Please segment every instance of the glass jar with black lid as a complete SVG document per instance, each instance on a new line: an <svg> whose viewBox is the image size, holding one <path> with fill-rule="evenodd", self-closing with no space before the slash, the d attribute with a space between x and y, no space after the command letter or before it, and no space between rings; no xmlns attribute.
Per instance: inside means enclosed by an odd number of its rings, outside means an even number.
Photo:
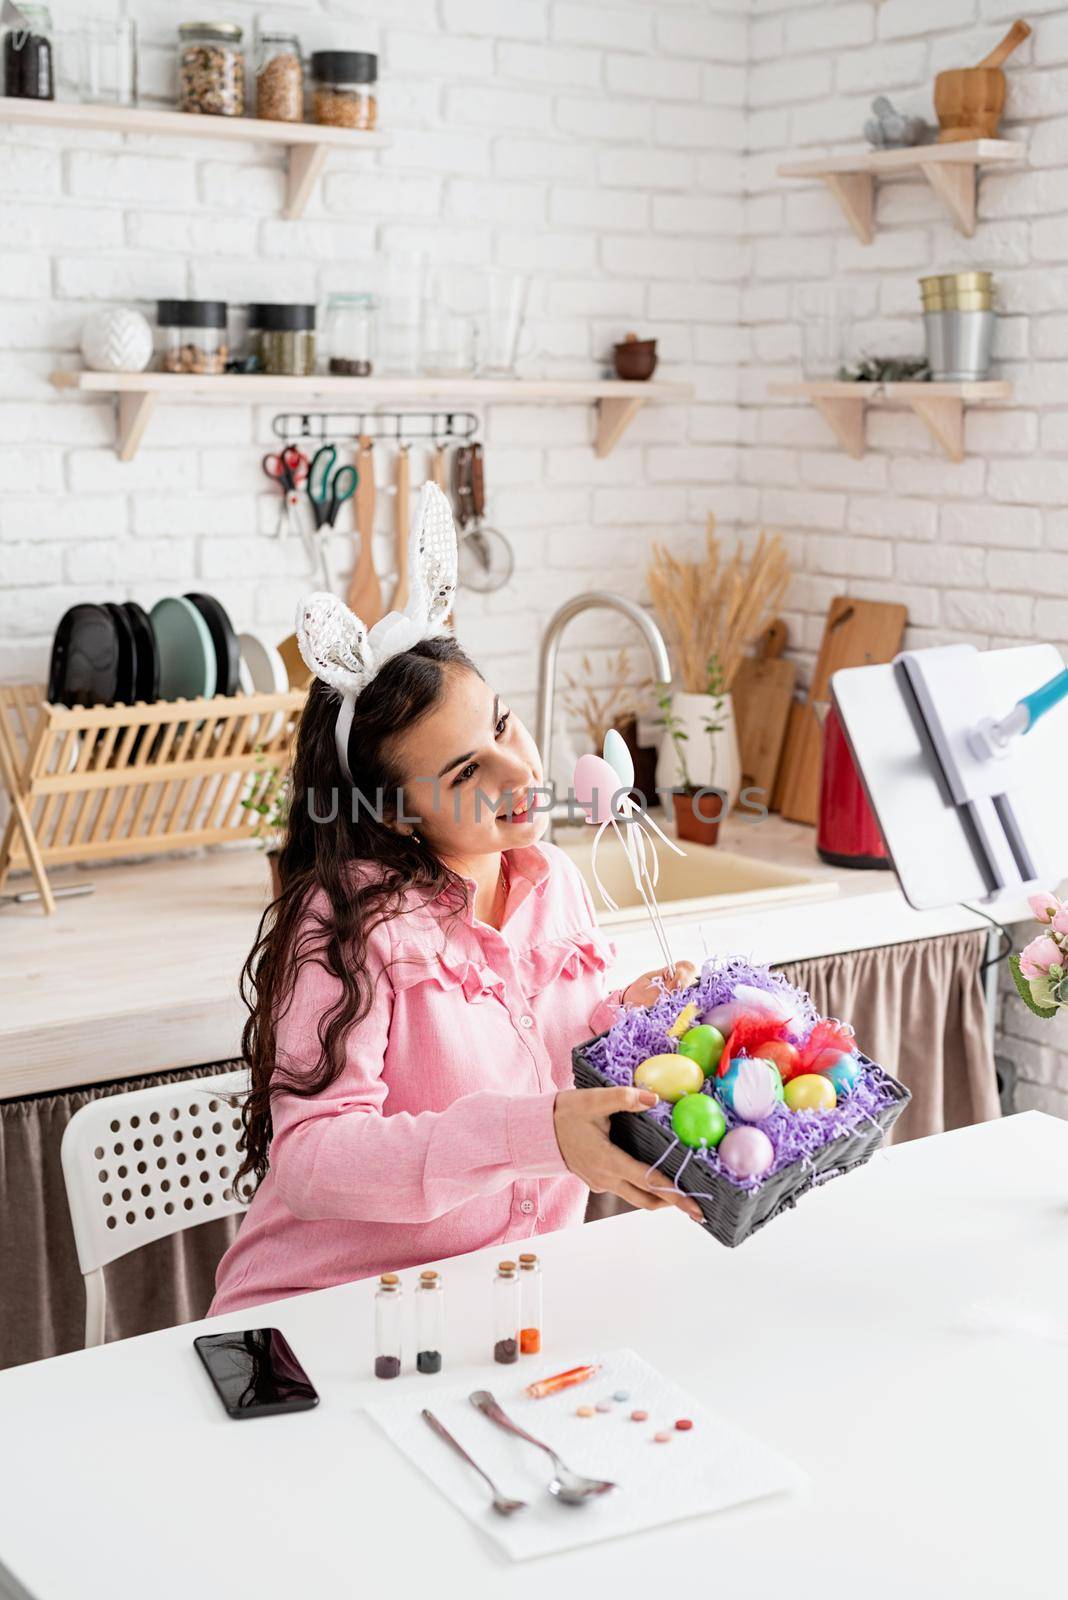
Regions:
<svg viewBox="0 0 1068 1600"><path fill-rule="evenodd" d="M227 318L227 303L222 301L194 301L162 300L157 303L157 323L160 330L160 353L162 369L166 372L188 374L217 374L225 371L230 355Z"/></svg>
<svg viewBox="0 0 1068 1600"><path fill-rule="evenodd" d="M23 21L19 24L10 24L5 27L3 42L3 94L8 97L47 100L54 100L54 60L52 19L47 6L25 4L18 7Z"/></svg>
<svg viewBox="0 0 1068 1600"><path fill-rule="evenodd" d="M313 114L315 123L367 131L375 127L377 112L376 88L377 80L377 55L366 52L328 50L313 52L311 59L311 73L314 81Z"/></svg>
<svg viewBox="0 0 1068 1600"><path fill-rule="evenodd" d="M316 306L303 304L261 304L256 308L258 315L258 352L262 371L271 375L302 376L314 374L316 363Z"/></svg>

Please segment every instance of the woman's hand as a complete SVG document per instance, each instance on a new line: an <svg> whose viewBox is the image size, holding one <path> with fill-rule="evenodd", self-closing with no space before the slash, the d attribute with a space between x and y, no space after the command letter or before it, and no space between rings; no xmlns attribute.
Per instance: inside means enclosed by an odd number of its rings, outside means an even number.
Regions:
<svg viewBox="0 0 1068 1600"><path fill-rule="evenodd" d="M677 1192L669 1180L659 1173L647 1174L647 1168L614 1145L609 1139L609 1116L616 1112L638 1112L657 1104L656 1094L630 1087L560 1091L556 1096L554 1114L555 1134L566 1166L596 1193L611 1192L638 1208L653 1210L672 1203L699 1223L704 1218L696 1201Z"/></svg>
<svg viewBox="0 0 1068 1600"><path fill-rule="evenodd" d="M625 1005L642 1007L652 1005L661 997L662 991L656 980L662 980L666 992L688 987L696 981L697 970L693 963L682 961L675 964L674 977L667 967L643 974L627 987L622 996Z"/></svg>

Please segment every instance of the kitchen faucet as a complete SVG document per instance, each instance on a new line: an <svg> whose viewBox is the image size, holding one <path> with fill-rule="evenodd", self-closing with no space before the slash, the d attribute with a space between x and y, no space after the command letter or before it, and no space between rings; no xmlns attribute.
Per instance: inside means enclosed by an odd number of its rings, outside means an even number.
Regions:
<svg viewBox="0 0 1068 1600"><path fill-rule="evenodd" d="M575 596L567 601L554 613L545 630L540 649L535 733L547 786L552 780L551 749L557 656L561 637L569 621L585 612L600 609L617 611L634 623L645 639L652 660L654 682L669 683L672 675L666 642L657 625L647 610L627 597L610 591L596 590ZM549 821L546 837L551 839L554 823L561 820L579 821L578 807L570 806L566 796L555 800L547 813Z"/></svg>

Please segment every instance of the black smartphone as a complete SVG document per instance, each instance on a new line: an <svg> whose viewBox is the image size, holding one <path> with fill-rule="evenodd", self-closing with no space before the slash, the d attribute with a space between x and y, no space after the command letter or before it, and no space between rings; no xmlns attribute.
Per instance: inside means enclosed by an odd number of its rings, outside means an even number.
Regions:
<svg viewBox="0 0 1068 1600"><path fill-rule="evenodd" d="M199 1336L194 1339L194 1345L229 1416L238 1419L308 1410L318 1405L319 1396L283 1334L276 1327Z"/></svg>

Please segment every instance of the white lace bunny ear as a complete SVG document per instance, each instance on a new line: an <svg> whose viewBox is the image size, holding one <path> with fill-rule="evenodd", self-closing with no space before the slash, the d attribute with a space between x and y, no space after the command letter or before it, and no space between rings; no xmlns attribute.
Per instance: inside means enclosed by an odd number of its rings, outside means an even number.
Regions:
<svg viewBox="0 0 1068 1600"><path fill-rule="evenodd" d="M374 673L374 659L368 644L368 635L363 623L337 595L320 591L308 595L297 605L296 634L301 657L311 672L342 694L356 695Z"/></svg>
<svg viewBox="0 0 1068 1600"><path fill-rule="evenodd" d="M409 568L411 591L405 614L425 623L424 637L443 631L444 622L450 611L457 585L458 556L456 531L449 501L437 484L430 480L424 483L410 537L409 552Z"/></svg>

